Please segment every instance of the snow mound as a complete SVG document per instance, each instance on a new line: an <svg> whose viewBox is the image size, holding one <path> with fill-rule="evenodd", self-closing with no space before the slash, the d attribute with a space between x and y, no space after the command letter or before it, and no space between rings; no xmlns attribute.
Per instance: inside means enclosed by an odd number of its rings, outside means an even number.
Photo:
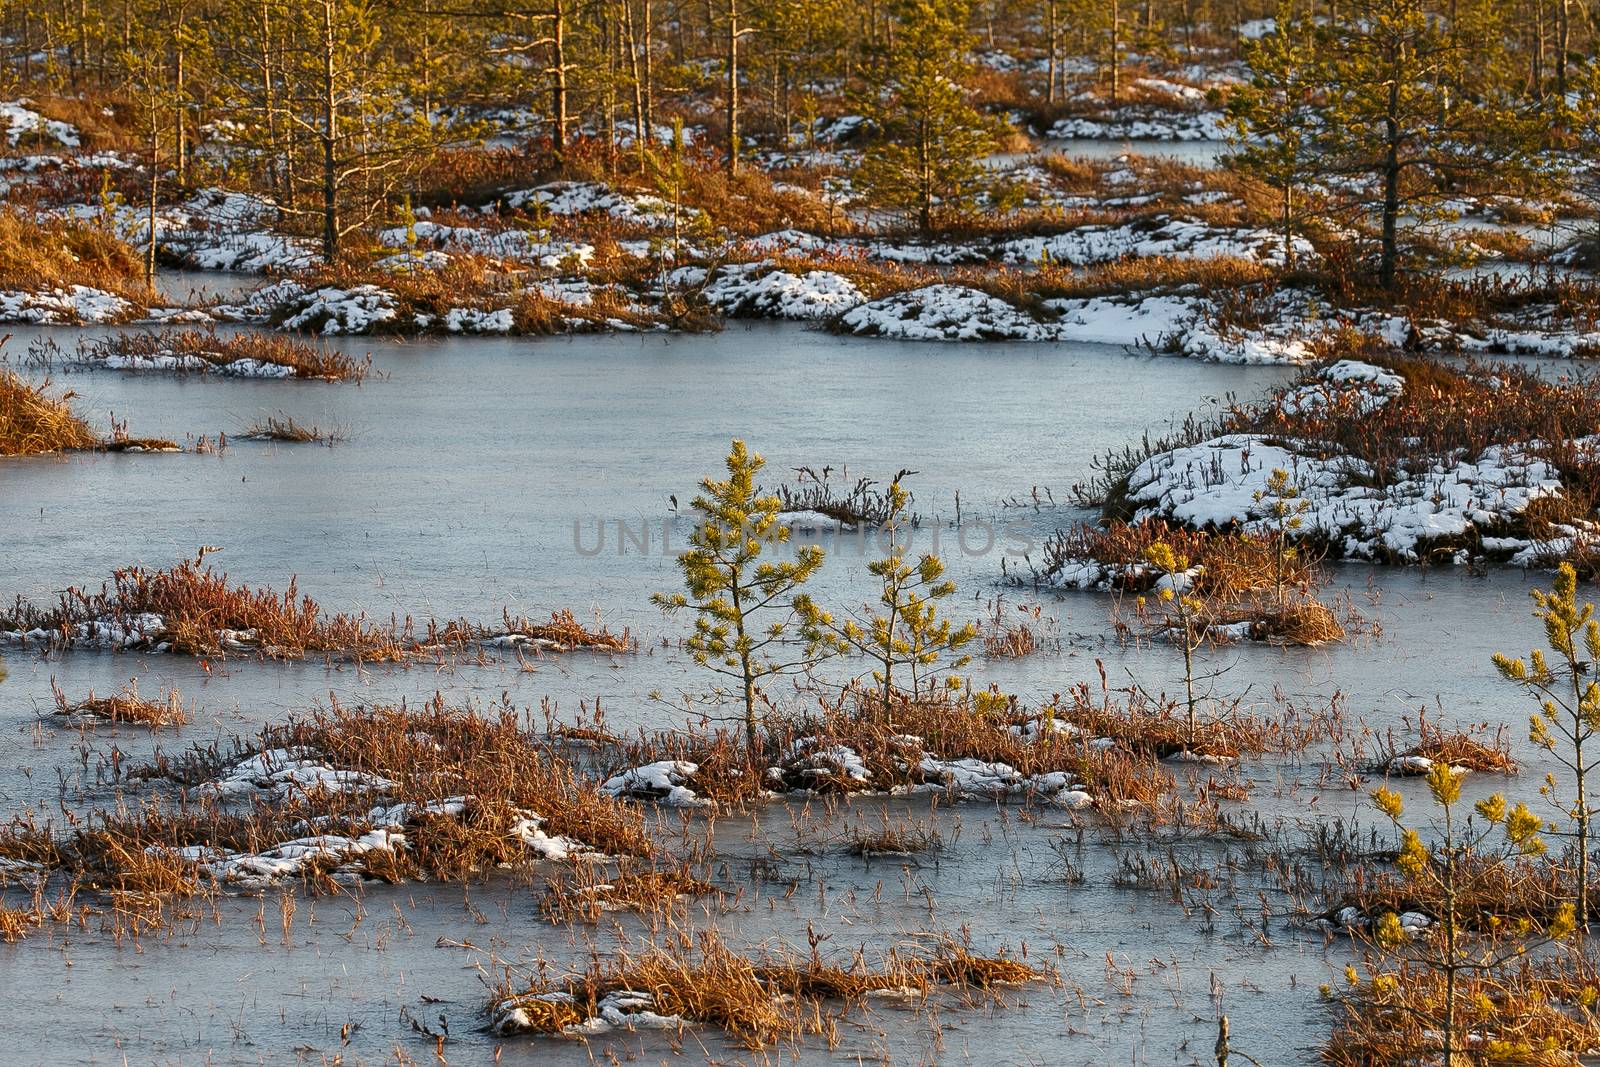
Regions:
<svg viewBox="0 0 1600 1067"><path fill-rule="evenodd" d="M1476 457L1437 458L1422 469L1404 471L1388 486L1373 486L1373 472L1364 462L1309 444L1302 447L1249 434L1232 434L1158 453L1145 460L1128 478L1126 498L1137 507L1135 521L1158 517L1196 528L1240 528L1265 532L1269 529L1267 483L1273 469L1287 470L1310 508L1302 517L1304 534L1324 539L1348 557L1416 562L1431 544L1456 542L1511 523L1536 500L1561 492L1555 469L1517 445L1492 446Z"/></svg>
<svg viewBox="0 0 1600 1067"><path fill-rule="evenodd" d="M127 320L135 311L134 305L120 297L102 290L79 285L35 291L0 291L0 322L97 325Z"/></svg>
<svg viewBox="0 0 1600 1067"><path fill-rule="evenodd" d="M553 269L574 265L581 267L588 263L595 251L592 245L563 240L545 239L536 233L514 229L494 230L421 221L414 224L409 233L404 226L380 231L379 240L385 247L408 251L413 235L417 249L478 255Z"/></svg>
<svg viewBox="0 0 1600 1067"><path fill-rule="evenodd" d="M814 270L798 275L785 270L765 270L767 265L758 263L729 266L720 271L702 291L703 298L719 312L730 317L754 317L806 321L825 319L866 302L866 295L844 276L831 271Z"/></svg>
<svg viewBox="0 0 1600 1067"><path fill-rule="evenodd" d="M698 764L688 761L667 760L632 768L609 778L601 786L601 791L611 796L619 798L650 800L670 806L701 806L709 804L684 784L699 770Z"/></svg>
<svg viewBox="0 0 1600 1067"><path fill-rule="evenodd" d="M996 251L1007 263L1035 263L1045 259L1074 266L1086 266L1131 257L1189 259L1244 258L1280 266L1285 261L1282 235L1269 230L1217 226L1191 219L1160 216L1153 219L1115 225L1085 226L1050 236L1018 238L1001 243ZM1298 236L1293 240L1297 258L1308 258L1316 254L1312 244Z"/></svg>
<svg viewBox="0 0 1600 1067"><path fill-rule="evenodd" d="M67 122L47 119L27 106L32 101L22 99L13 101L0 101L0 123L4 123L6 143L11 147L17 147L23 136L27 134L36 133L53 140L65 147L74 148L80 147L81 141L78 129Z"/></svg>
<svg viewBox="0 0 1600 1067"><path fill-rule="evenodd" d="M936 284L896 294L855 307L837 320L840 330L859 336L875 336L911 340L946 341L969 340L1019 340L1040 341L1057 339L1055 326L1039 322L1031 315L1001 299L967 286Z"/></svg>

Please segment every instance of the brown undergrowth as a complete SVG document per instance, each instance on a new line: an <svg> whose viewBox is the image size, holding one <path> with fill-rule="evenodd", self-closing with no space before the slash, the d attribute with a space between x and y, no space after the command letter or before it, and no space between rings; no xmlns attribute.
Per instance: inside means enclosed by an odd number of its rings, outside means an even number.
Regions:
<svg viewBox="0 0 1600 1067"><path fill-rule="evenodd" d="M145 295L141 263L134 251L104 230L81 223L38 219L12 211L0 210L0 290L32 291L62 289L77 285L103 290L138 301Z"/></svg>
<svg viewBox="0 0 1600 1067"><path fill-rule="evenodd" d="M1600 466L1592 440L1600 428L1600 378L1543 375L1525 366L1467 360L1448 363L1401 354L1358 332L1344 331L1323 338L1323 355L1371 362L1404 378L1402 391L1376 407L1362 389L1335 391L1318 404L1285 403L1284 396L1304 384L1325 388L1314 370L1263 404L1228 406L1214 416L1191 418L1169 433L1105 455L1096 461L1096 476L1074 490L1080 502L1101 507L1107 521L1132 519L1135 509L1127 498L1129 477L1150 456L1228 434L1254 435L1288 444L1311 459L1341 459L1353 482L1383 492L1403 482L1440 477L1433 468L1475 462L1490 448L1508 448L1549 465L1562 484L1559 492L1542 496L1521 513L1477 524L1474 535L1433 537L1416 548L1421 559L1452 558L1460 551L1493 553L1483 539L1494 537L1522 538L1574 560L1583 569L1593 571L1593 536L1571 537L1592 527L1594 503L1600 500ZM1293 536L1316 552L1338 553L1344 543L1308 529Z"/></svg>
<svg viewBox="0 0 1600 1067"><path fill-rule="evenodd" d="M93 449L101 444L101 439L85 422L72 411L69 402L76 394L69 392L59 397L52 395L50 381L35 385L8 370L0 370L0 456L26 456L65 451Z"/></svg>
<svg viewBox="0 0 1600 1067"><path fill-rule="evenodd" d="M130 680L120 693L104 697L96 697L92 691L84 700L71 702L52 679L52 689L56 706L55 714L72 720L138 724L157 730L170 726L181 727L190 721L190 712L183 706L177 689L169 689L156 701L139 696L136 680Z"/></svg>
<svg viewBox="0 0 1600 1067"><path fill-rule="evenodd" d="M603 1002L674 1019L680 1027L705 1026L717 1028L747 1049L755 1050L810 1035L831 1036L839 1002L848 1007L875 993L921 997L940 986L984 991L1050 979L1049 973L1011 958L979 956L958 942L948 939L928 953L892 951L875 964L860 953L845 967L827 962L814 951L808 956L787 952L748 956L731 948L715 930L695 934L674 930L655 943L592 962L586 971L564 978L539 981L525 988L502 984L490 1006L491 1024L497 1033L560 1034L599 1014Z"/></svg>
<svg viewBox="0 0 1600 1067"><path fill-rule="evenodd" d="M508 710L488 714L456 709L437 698L421 706L346 707L335 703L226 747L214 744L165 755L127 771L126 780L181 787L177 797L147 796L139 803L71 821L61 828L23 816L0 828L0 858L42 869L118 902L138 903L156 913L171 902L230 887L255 891L272 882L295 882L323 892L350 880L402 881L419 878L465 883L536 858L652 857L655 849L638 811L606 795L525 730L520 717Z"/></svg>
<svg viewBox="0 0 1600 1067"><path fill-rule="evenodd" d="M960 760L992 765L982 769L1012 784L977 787L1026 798L1049 775L1062 775L1106 811L1132 805L1158 815L1169 799L1175 778L1156 760L1179 751L1160 740L1179 730L1184 720L1175 707L1134 694L1135 709L1116 710L1112 698L1092 706L1085 689L1032 712L998 693L963 693L915 698L896 692L886 707L879 692L853 687L800 721L770 725L753 750L738 730L714 729L646 734L623 740L605 755L605 766L613 773L665 761L679 765L681 784L701 800L735 806L760 801L773 792L828 796L891 791L970 792L960 781ZM1295 743L1318 728L1306 723L1277 727L1248 716L1229 716L1203 728L1195 746L1233 753ZM1112 743L1095 743L1095 737L1112 737Z"/></svg>
<svg viewBox="0 0 1600 1067"><path fill-rule="evenodd" d="M152 361L167 357L198 360L209 370L222 370L243 359L289 369L295 378L359 382L371 371L371 356L359 360L325 346L317 346L285 335L254 332L219 335L214 330L120 332L106 338L81 340L70 355L48 339L31 347L28 359L34 365L104 366L111 361L135 361ZM191 369L179 365L174 371L184 373Z"/></svg>
<svg viewBox="0 0 1600 1067"><path fill-rule="evenodd" d="M419 624L410 618L379 623L360 613L327 613L315 599L301 594L293 577L283 593L231 583L227 574L206 565L204 548L196 557L164 570L136 566L119 569L96 593L72 586L52 605L41 607L20 598L0 618L0 630L40 633L64 648L99 647L168 651L195 656L254 655L275 659L297 659L312 655L371 662L396 662L463 651L474 644L528 645L557 652L584 649L603 652L631 651L637 646L630 633L614 634L602 625L586 628L568 611L554 611L548 624L505 615L505 629L460 622Z"/></svg>
<svg viewBox="0 0 1600 1067"><path fill-rule="evenodd" d="M1148 563L1148 552L1153 545L1166 544L1195 569L1186 592L1199 604L1196 625L1215 636L1243 623L1250 638L1294 645L1313 645L1342 640L1347 632L1338 615L1315 595L1327 580L1315 552L1290 544L1281 544L1271 535L1236 531L1192 530L1156 519L1130 523L1113 519L1102 527L1083 525L1054 534L1045 544L1042 566L1033 577L1046 585L1089 563L1100 566L1104 582L1117 592L1139 595L1136 607L1144 603L1142 595L1154 590L1163 575Z"/></svg>
<svg viewBox="0 0 1600 1067"><path fill-rule="evenodd" d="M594 864L577 865L546 881L545 893L540 901L541 912L553 923L559 924L579 920L596 923L605 913L624 910L654 915L672 911L684 901L694 898L715 898L723 895L716 887L695 874L688 865L661 867L642 866L624 861L613 874Z"/></svg>
<svg viewBox="0 0 1600 1067"><path fill-rule="evenodd" d="M1600 1044L1600 1017L1595 1011L1600 976L1592 959L1580 949L1527 957L1508 967L1482 974L1470 972L1454 975L1454 1015L1459 1032L1470 1036L1470 1054L1457 1062L1536 1065L1575 1064ZM1373 1064L1438 1062L1443 1042L1436 1020L1443 1017L1447 990L1442 972L1411 964L1375 970L1364 977L1354 968L1348 969L1343 990L1327 992L1340 1004L1340 1019L1322 1054L1324 1061L1336 1067L1366 1067Z"/></svg>

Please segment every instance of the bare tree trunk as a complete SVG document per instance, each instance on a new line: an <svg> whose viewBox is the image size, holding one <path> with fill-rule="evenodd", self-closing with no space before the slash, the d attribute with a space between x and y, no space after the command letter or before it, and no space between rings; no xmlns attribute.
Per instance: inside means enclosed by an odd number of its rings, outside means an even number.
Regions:
<svg viewBox="0 0 1600 1067"><path fill-rule="evenodd" d="M1047 0L1047 46L1048 50L1047 71L1047 89L1046 100L1047 104L1054 104L1056 100L1057 80L1057 58L1058 46L1057 41L1058 29L1057 18L1058 0Z"/></svg>
<svg viewBox="0 0 1600 1067"><path fill-rule="evenodd" d="M730 176L736 174L738 170L740 145L739 130L739 105L738 64L739 17L738 0L727 0L727 94L726 111L727 133L727 169Z"/></svg>
<svg viewBox="0 0 1600 1067"><path fill-rule="evenodd" d="M157 88L153 85L147 88L150 95L148 102L149 118L150 157L147 208L147 233L144 258L144 280L147 290L154 290L157 241L156 235L158 190L160 170L160 156L159 101Z"/></svg>
<svg viewBox="0 0 1600 1067"><path fill-rule="evenodd" d="M566 24L563 0L552 0L551 23L552 120L553 124L552 145L553 152L558 162L564 161L566 149L567 109L568 90L566 76L565 32Z"/></svg>
<svg viewBox="0 0 1600 1067"><path fill-rule="evenodd" d="M1388 140L1383 167L1383 184L1382 227L1380 269L1380 282L1385 290L1392 291L1396 283L1398 256L1397 225L1399 210L1399 194L1398 125L1394 115L1397 106L1398 84L1391 82L1389 95L1390 115L1386 122Z"/></svg>
<svg viewBox="0 0 1600 1067"><path fill-rule="evenodd" d="M323 116L322 147L323 251L325 260L331 265L337 261L339 249L338 182L336 150L339 118L334 59L334 21L333 0L323 0L322 74L323 78L322 93Z"/></svg>
<svg viewBox="0 0 1600 1067"><path fill-rule="evenodd" d="M1568 54L1570 46L1571 19L1570 14L1570 0L1557 0L1557 12L1558 16L1557 35L1556 73L1558 94L1564 101L1568 88Z"/></svg>
<svg viewBox="0 0 1600 1067"><path fill-rule="evenodd" d="M186 186L188 182L187 106L185 93L186 51L181 36L177 36L174 60L174 159L176 183L180 188ZM180 20L177 32L181 35L182 24Z"/></svg>
<svg viewBox="0 0 1600 1067"><path fill-rule="evenodd" d="M1111 101L1115 104L1120 100L1121 77L1122 23L1119 0L1112 0L1111 49L1110 61L1111 71Z"/></svg>
<svg viewBox="0 0 1600 1067"><path fill-rule="evenodd" d="M633 13L632 0L623 0L623 24L632 85L635 144L641 173L646 169L647 147L650 142L645 116L644 99L637 35Z"/></svg>
<svg viewBox="0 0 1600 1067"><path fill-rule="evenodd" d="M642 0L643 42L643 68L644 124L650 132L653 142L654 116L654 98L653 33L654 21L652 7L652 0Z"/></svg>

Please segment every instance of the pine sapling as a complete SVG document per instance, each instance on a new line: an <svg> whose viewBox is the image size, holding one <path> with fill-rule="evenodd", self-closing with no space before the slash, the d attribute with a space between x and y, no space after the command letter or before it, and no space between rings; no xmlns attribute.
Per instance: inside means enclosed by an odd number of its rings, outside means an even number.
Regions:
<svg viewBox="0 0 1600 1067"><path fill-rule="evenodd" d="M955 584L944 577L945 567L941 557L925 553L915 563L908 561L904 529L908 522L910 495L897 480L888 488L888 517L883 527L888 546L886 557L869 563L868 570L881 583L877 608L853 613L839 621L807 599L802 606L806 634L817 654L859 654L873 662L872 678L887 709L896 691L897 669L909 674L909 692L914 699L940 688L957 689L961 683L951 672L964 668L972 658L962 650L980 635L975 622L957 627L938 611L938 603L955 593ZM945 675L942 683L929 676Z"/></svg>
<svg viewBox="0 0 1600 1067"><path fill-rule="evenodd" d="M1284 604L1284 577L1287 563L1294 558L1295 549L1289 542L1292 534L1302 528L1304 515L1311 505L1301 497L1299 487L1292 481L1289 472L1275 467L1270 473L1266 487L1253 493L1254 502L1260 507L1263 517L1269 524L1273 535L1275 560L1274 583L1275 597L1280 611Z"/></svg>
<svg viewBox="0 0 1600 1067"><path fill-rule="evenodd" d="M1199 620L1205 603L1187 591L1191 586L1191 566L1188 556L1176 552L1167 542L1158 542L1146 548L1146 561L1159 573L1161 580L1158 596L1167 616L1166 628L1182 649L1184 659L1187 715L1188 744L1192 750L1197 736L1197 702L1194 683L1194 655L1204 637L1204 627Z"/></svg>
<svg viewBox="0 0 1600 1067"><path fill-rule="evenodd" d="M1430 829L1431 845L1415 829L1402 824L1403 804L1398 794L1384 787L1371 794L1375 805L1402 836L1396 863L1410 890L1434 921L1428 929L1416 935L1404 929L1393 911L1380 916L1373 931L1379 948L1407 963L1422 966L1444 979L1443 1008L1422 1020L1425 1028L1442 1034L1443 1064L1455 1064L1455 1053L1468 1047L1458 1019L1459 989L1464 978L1492 976L1502 966L1523 959L1533 943L1566 939L1576 927L1571 903L1562 904L1540 932L1525 918L1507 922L1491 911L1498 892L1503 892L1503 871L1518 859L1541 855L1546 847L1539 835L1543 822L1521 803L1510 809L1499 793L1478 802L1464 820L1459 813L1462 771L1442 761L1435 763L1426 779L1429 792L1442 815Z"/></svg>
<svg viewBox="0 0 1600 1067"><path fill-rule="evenodd" d="M1543 650L1535 649L1526 660L1495 653L1493 661L1503 677L1526 690L1539 705L1530 722L1530 741L1553 755L1573 775L1573 793L1567 801L1556 801L1557 784L1553 775L1548 775L1540 793L1557 805L1572 822L1577 856L1574 901L1579 929L1587 930L1589 910L1589 842L1591 822L1600 808L1589 801L1587 776L1595 762L1586 745L1600 728L1600 683L1593 679L1595 664L1600 661L1600 626L1593 603L1579 604L1576 597L1577 575L1572 565L1564 563L1559 569L1551 592L1533 590L1534 616L1543 622L1547 641L1557 661L1553 667Z"/></svg>
<svg viewBox="0 0 1600 1067"><path fill-rule="evenodd" d="M788 543L791 530L780 522L780 498L759 492L755 480L766 461L748 450L743 440L734 440L726 462L727 480L703 479L701 492L691 505L699 520L689 537L690 548L678 558L688 594L654 595L653 602L670 614L688 606L695 614L694 632L685 643L696 663L738 682L748 741L753 749L758 742L758 690L764 678L808 669L818 659L818 650L781 654L801 613L809 611L809 602L798 591L822 567L824 552L819 546L803 546L792 561L773 562L763 558L766 550Z"/></svg>

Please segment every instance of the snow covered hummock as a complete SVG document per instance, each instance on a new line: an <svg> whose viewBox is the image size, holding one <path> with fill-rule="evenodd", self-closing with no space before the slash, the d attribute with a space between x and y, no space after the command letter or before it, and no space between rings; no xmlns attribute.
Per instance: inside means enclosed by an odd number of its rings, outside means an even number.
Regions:
<svg viewBox="0 0 1600 1067"><path fill-rule="evenodd" d="M842 331L861 336L877 336L909 340L955 341L960 340L1055 340L1054 326L1039 322L1030 314L997 297L969 287L949 284L936 284L896 294L859 306L845 313L837 322Z"/></svg>
<svg viewBox="0 0 1600 1067"><path fill-rule="evenodd" d="M46 325L68 324L95 325L124 321L135 313L134 305L122 298L106 291L79 285L67 287L35 291L0 291L0 322L28 323Z"/></svg>
<svg viewBox="0 0 1600 1067"><path fill-rule="evenodd" d="M1534 501L1561 491L1555 469L1517 445L1492 446L1478 456L1435 460L1424 469L1407 472L1389 486L1373 486L1373 471L1360 460L1308 444L1247 434L1231 434L1157 453L1141 463L1128 479L1127 498L1136 508L1134 522L1157 517L1196 528L1240 528L1263 531L1269 527L1267 482L1273 469L1285 469L1310 507L1302 517L1303 531L1325 539L1348 557L1415 562L1431 543L1458 541L1515 520Z"/></svg>
<svg viewBox="0 0 1600 1067"><path fill-rule="evenodd" d="M703 299L720 313L730 317L754 317L806 321L825 319L866 302L866 296L844 276L832 271L814 270L797 275L786 270L774 269L763 263L730 265L719 271L702 291Z"/></svg>

